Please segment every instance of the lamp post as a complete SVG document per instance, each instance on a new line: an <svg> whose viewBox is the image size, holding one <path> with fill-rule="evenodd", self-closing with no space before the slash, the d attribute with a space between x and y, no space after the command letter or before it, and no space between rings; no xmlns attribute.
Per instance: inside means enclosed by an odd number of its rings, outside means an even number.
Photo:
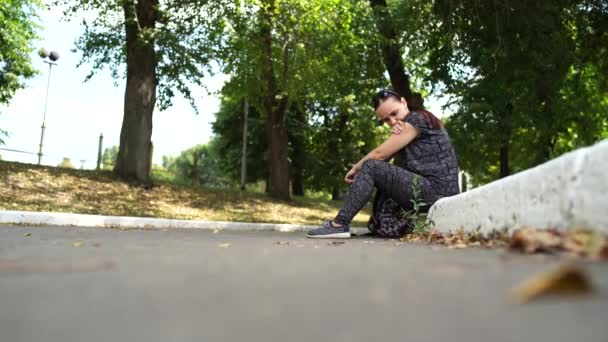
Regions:
<svg viewBox="0 0 608 342"><path fill-rule="evenodd" d="M47 83L46 97L43 115L43 119L41 128L41 132L39 148L38 157L38 165L42 164L41 163L43 144L44 135L46 126L45 125L45 120L48 101L48 97L52 67L53 66L58 64L54 62L59 59L59 53L55 51L48 52L44 47L39 50L39 57L43 58L43 62L49 64L49 71Z"/></svg>

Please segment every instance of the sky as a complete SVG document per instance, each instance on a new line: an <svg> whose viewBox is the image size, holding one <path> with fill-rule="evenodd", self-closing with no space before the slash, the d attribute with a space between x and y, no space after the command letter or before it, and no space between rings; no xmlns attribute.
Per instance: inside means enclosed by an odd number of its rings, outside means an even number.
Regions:
<svg viewBox="0 0 608 342"><path fill-rule="evenodd" d="M124 80L119 80L116 87L108 69L99 71L92 79L84 84L84 79L91 69L89 64L77 68L81 55L70 51L74 46L74 41L82 34L81 19L68 22L62 21L60 10L41 12L40 17L43 28L39 32L40 40L35 43L36 48L44 47L50 51L56 50L60 55L57 66L52 67L45 122L46 129L44 138L42 164L55 166L68 157L77 168L95 169L100 134L103 134L103 148L118 145L123 116ZM211 125L215 118L214 114L219 108L219 99L216 94L210 96L202 89L194 89L193 93L201 95L196 99L200 114L195 114L188 102L179 96L175 99L172 107L164 111L155 110L153 117L153 130L152 139L154 146L153 163L161 164L163 155L177 155L182 151L198 144L208 142L212 136ZM49 72L49 68L34 50L32 54L33 65L41 73L26 82L27 87L18 91L8 106L0 106L0 128L9 133L2 148L38 153ZM0 150L3 159L28 163L37 163L38 155L12 152ZM217 91L227 79L227 75L219 74L204 81L211 92Z"/></svg>
<svg viewBox="0 0 608 342"><path fill-rule="evenodd" d="M35 43L36 47L59 52L60 58L52 68L49 83L49 68L35 51L31 54L34 67L40 71L39 75L26 81L26 88L18 91L8 106L0 106L0 127L10 135L3 138L5 144L1 148L23 151L31 154L0 150L1 159L29 163L37 163L43 115L46 128L44 138L41 164L55 166L68 157L77 168L92 169L96 167L99 139L103 133L103 149L119 144L119 140L123 116L124 80L113 80L108 69L101 70L85 84L84 80L92 67L87 64L77 67L82 55L70 51L74 46L74 42L83 32L81 17L68 22L61 20L62 15L58 8L40 13L42 28L39 33L40 40ZM198 144L209 142L212 136L211 125L219 108L219 99L217 95L209 95L201 88L193 89L200 114L196 115L187 101L178 95L173 102L173 106L164 111L155 110L153 117L153 128L152 141L154 145L153 164L162 164L162 156L177 156L182 151ZM218 74L203 81L211 93L217 92L229 77L223 74ZM432 112L439 113L440 104L431 98L428 104ZM47 97L47 81L50 86L46 114L44 115L45 101Z"/></svg>

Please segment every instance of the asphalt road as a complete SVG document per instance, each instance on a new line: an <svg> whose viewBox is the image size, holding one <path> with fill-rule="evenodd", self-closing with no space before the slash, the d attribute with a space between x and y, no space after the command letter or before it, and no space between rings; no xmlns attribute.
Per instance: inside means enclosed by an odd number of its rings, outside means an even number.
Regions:
<svg viewBox="0 0 608 342"><path fill-rule="evenodd" d="M244 232L240 233L193 230L119 230L98 228L0 227L0 342L133 341L439 341L608 341L608 264L588 263L583 265L591 274L596 290L593 295L577 298L557 297L523 305L511 301L510 289L532 274L552 268L564 258L515 255L501 251L476 249L452 250L443 247L398 243L388 240L352 239L336 245L326 240L307 240L302 233Z"/></svg>

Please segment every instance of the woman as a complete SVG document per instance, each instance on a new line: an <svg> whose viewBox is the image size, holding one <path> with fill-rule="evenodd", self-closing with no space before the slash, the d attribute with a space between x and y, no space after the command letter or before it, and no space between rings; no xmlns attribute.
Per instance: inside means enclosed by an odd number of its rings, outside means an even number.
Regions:
<svg viewBox="0 0 608 342"><path fill-rule="evenodd" d="M313 238L350 238L349 225L354 217L370 199L374 188L378 189L373 207L373 213L367 226L373 233L382 237L397 238L408 232L410 225L408 218L402 215L402 209L407 211L413 208L412 186L416 181L421 191L419 201L425 202L429 207L441 197L450 196L458 193L458 168L456 156L447 134L440 120L427 110L421 109L409 108L406 100L394 91L386 89L379 92L372 100L372 104L380 121L389 125L392 129L392 134L385 142L370 152L352 167L345 177L345 181L351 188L341 209L334 220L325 221L321 227L310 231L307 236ZM395 157L395 165L387 161Z"/></svg>

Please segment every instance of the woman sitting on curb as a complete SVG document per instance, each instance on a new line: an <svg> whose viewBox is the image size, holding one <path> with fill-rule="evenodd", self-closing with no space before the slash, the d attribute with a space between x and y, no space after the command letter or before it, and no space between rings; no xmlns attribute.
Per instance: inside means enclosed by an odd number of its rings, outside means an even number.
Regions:
<svg viewBox="0 0 608 342"><path fill-rule="evenodd" d="M458 181L458 167L456 155L441 121L430 112L424 109L409 108L405 99L392 90L385 89L376 94L372 100L372 104L379 120L389 125L392 129L392 134L386 141L370 152L352 167L345 177L345 182L352 186L340 211L334 219L325 221L321 227L310 231L307 236L311 238L347 238L351 237L349 225L355 216L371 198L374 188L378 189L374 202L372 215L367 227L376 235L387 238L398 238L407 233L410 226L408 218L402 215L402 209L408 211L413 209L412 185L416 182L420 189L421 196L418 200L425 202L429 207L442 197L455 195L459 192ZM395 156L395 164L387 162Z"/></svg>

